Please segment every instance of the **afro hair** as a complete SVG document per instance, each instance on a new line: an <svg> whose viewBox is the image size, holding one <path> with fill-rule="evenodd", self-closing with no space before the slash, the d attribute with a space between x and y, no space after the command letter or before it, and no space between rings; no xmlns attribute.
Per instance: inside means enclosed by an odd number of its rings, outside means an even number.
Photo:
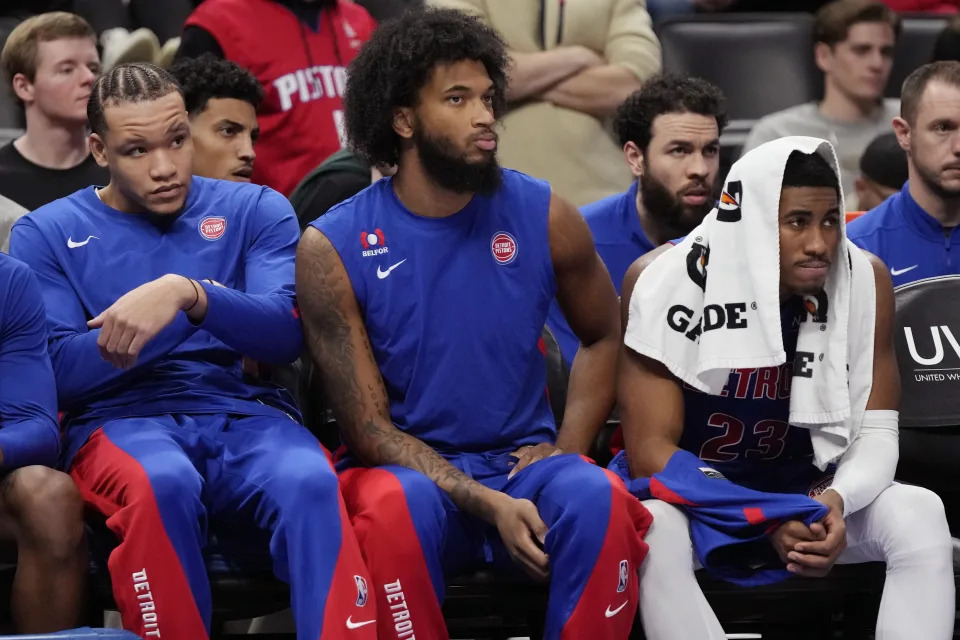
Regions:
<svg viewBox="0 0 960 640"><path fill-rule="evenodd" d="M237 99L250 103L255 109L259 108L264 96L264 90L253 74L246 69L230 61L216 57L208 52L196 58L184 58L175 62L170 71L182 87L187 111L192 115L202 112L210 99Z"/></svg>
<svg viewBox="0 0 960 640"><path fill-rule="evenodd" d="M355 152L373 165L392 165L398 162L401 141L393 129L393 112L397 107L416 107L420 90L428 81L435 66L468 60L482 63L491 79L494 91L493 102L494 113L499 116L504 109L509 59L505 44L497 32L477 18L455 10L430 8L410 11L395 20L385 22L377 29L350 66L343 104L347 137Z"/></svg>

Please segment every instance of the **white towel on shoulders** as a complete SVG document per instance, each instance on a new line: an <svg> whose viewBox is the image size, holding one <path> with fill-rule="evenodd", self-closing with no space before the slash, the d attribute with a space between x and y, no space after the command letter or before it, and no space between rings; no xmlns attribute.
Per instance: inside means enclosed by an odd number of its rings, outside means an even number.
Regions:
<svg viewBox="0 0 960 640"><path fill-rule="evenodd" d="M774 367L786 362L781 326L779 276L779 200L786 161L792 151L821 154L837 173L837 160L831 144L823 140L806 137L788 137L769 142L747 153L730 170L719 205L680 244L663 253L643 271L633 291L624 343L636 352L663 363L678 379L705 393L720 394L732 369ZM847 240L841 221L841 239L822 293L804 298L807 315L799 330L790 400L790 425L810 429L816 465L822 469L842 455L857 434L871 389L876 300L873 269L866 255Z"/></svg>

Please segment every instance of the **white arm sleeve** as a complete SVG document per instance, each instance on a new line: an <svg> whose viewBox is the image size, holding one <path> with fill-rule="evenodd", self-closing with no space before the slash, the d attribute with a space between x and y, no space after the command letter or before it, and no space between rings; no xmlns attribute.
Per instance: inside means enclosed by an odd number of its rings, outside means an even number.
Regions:
<svg viewBox="0 0 960 640"><path fill-rule="evenodd" d="M872 503L880 493L892 484L899 457L898 412L889 410L867 410L864 415L858 434L840 459L831 488L841 495L844 503L844 518Z"/></svg>

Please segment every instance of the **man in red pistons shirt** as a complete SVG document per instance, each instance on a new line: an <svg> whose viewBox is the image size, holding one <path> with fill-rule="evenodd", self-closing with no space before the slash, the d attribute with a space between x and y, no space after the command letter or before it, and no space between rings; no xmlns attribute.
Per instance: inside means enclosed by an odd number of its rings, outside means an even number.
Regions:
<svg viewBox="0 0 960 640"><path fill-rule="evenodd" d="M253 182L268 186L288 196L307 173L342 146L342 122L341 99L345 85L346 68L373 31L375 23L365 9L348 0L205 0L187 20L178 57L194 57L206 52L228 59L252 71L267 93L259 111L261 134L257 147L258 161L254 169Z"/></svg>

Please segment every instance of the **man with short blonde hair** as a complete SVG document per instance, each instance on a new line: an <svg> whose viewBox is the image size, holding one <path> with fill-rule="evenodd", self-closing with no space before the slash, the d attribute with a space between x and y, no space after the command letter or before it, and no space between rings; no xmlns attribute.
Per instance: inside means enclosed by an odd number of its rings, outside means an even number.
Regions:
<svg viewBox="0 0 960 640"><path fill-rule="evenodd" d="M0 64L5 80L11 83L14 96L24 110L27 131L14 141L0 148L0 194L31 210L92 184L106 184L108 174L94 162L87 144L86 102L100 69L95 33L90 25L80 17L67 12L50 12L28 18L11 32L0 54Z"/></svg>

